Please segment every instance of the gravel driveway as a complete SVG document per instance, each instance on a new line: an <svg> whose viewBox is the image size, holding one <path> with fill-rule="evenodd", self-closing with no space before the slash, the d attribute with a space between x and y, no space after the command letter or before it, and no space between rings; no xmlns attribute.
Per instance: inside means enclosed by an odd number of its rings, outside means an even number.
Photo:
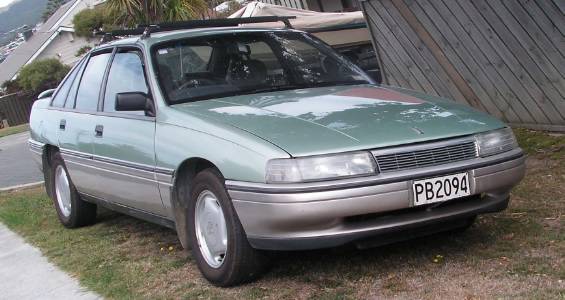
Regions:
<svg viewBox="0 0 565 300"><path fill-rule="evenodd" d="M36 164L33 160L31 154L28 149L27 141L29 137L29 132L15 134L0 138L0 189L17 185L39 182L43 180L43 175Z"/></svg>

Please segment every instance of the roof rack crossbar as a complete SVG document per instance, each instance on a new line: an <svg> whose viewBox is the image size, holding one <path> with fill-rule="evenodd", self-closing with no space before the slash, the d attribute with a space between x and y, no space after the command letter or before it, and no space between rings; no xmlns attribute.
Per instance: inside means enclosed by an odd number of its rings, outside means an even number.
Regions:
<svg viewBox="0 0 565 300"><path fill-rule="evenodd" d="M101 32L101 31L94 33L97 35L125 36L134 35L143 35L143 37L147 37L152 33L176 30L185 29L204 28L237 26L243 24L277 22L283 22L287 28L293 28L289 20L297 18L294 16L262 16L260 17L251 17L241 18L221 19L199 20L194 20L174 22L169 22L152 25L141 24L136 27L138 28L120 30L116 30L109 32Z"/></svg>

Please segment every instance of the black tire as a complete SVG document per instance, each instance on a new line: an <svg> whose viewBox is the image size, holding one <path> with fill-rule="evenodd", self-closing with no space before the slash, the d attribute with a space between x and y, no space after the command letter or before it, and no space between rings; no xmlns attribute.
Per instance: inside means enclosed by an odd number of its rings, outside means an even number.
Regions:
<svg viewBox="0 0 565 300"><path fill-rule="evenodd" d="M62 158L59 152L55 152L52 156L51 161L50 180L52 199L60 221L66 228L76 228L92 224L96 221L97 205L82 200L79 195L72 181ZM56 169L60 166L64 169L69 184L70 196L70 213L67 217L63 212L63 209L60 207L56 190L57 179L56 178Z"/></svg>
<svg viewBox="0 0 565 300"><path fill-rule="evenodd" d="M210 168L202 171L197 174L194 179L188 207L188 228L189 242L198 267L206 279L214 285L223 287L236 285L254 280L264 272L267 266L267 258L264 252L252 248L248 241L245 233L230 199L226 191L223 178L218 170ZM205 190L212 192L216 197L221 207L225 220L227 232L227 249L222 264L216 268L210 266L204 257L200 248L196 234L195 216L196 208L196 203L199 196Z"/></svg>
<svg viewBox="0 0 565 300"><path fill-rule="evenodd" d="M470 217L465 220L462 226L456 228L452 230L452 232L457 233L462 233L466 231L470 228L472 227L472 226L475 222L477 218L476 214L475 216Z"/></svg>

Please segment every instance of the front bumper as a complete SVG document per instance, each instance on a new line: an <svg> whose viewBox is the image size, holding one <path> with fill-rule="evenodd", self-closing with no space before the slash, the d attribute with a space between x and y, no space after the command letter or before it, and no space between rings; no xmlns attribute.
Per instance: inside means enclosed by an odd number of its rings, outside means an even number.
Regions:
<svg viewBox="0 0 565 300"><path fill-rule="evenodd" d="M384 236L399 231L412 231L424 228L434 228L433 232L447 229L454 222L480 214L504 210L508 204L510 191L525 175L525 158L520 148L515 150L486 158L480 158L444 165L360 178L313 183L291 184L266 184L226 181L229 194L250 243L254 248L270 250L300 250L332 247L372 237ZM471 197L449 201L424 207L414 207L411 188L413 180L444 175L468 171L471 185Z"/></svg>

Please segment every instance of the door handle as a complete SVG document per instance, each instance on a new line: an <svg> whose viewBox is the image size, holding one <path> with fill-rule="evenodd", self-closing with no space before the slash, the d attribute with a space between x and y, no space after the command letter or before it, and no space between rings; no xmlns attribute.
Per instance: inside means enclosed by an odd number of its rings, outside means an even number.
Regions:
<svg viewBox="0 0 565 300"><path fill-rule="evenodd" d="M95 136L98 137L102 137L103 135L103 125L96 125L95 130Z"/></svg>
<svg viewBox="0 0 565 300"><path fill-rule="evenodd" d="M65 130L66 128L66 121L65 119L61 119L60 122L59 126L60 130Z"/></svg>

